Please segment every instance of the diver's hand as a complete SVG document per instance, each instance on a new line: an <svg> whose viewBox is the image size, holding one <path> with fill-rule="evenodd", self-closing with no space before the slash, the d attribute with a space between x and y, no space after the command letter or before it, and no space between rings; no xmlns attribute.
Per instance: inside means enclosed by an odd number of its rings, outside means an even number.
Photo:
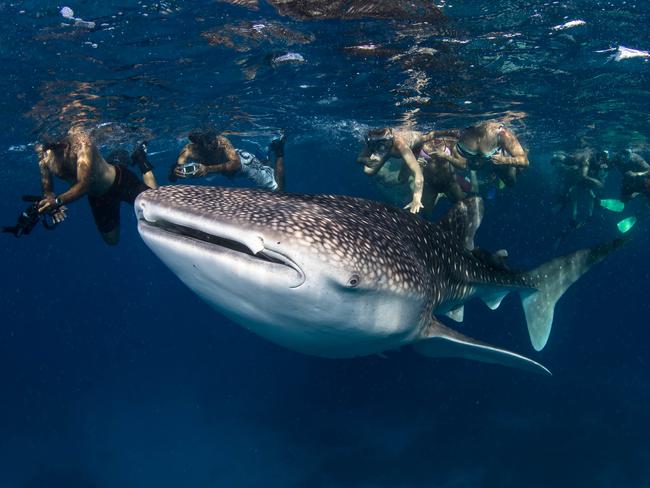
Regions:
<svg viewBox="0 0 650 488"><path fill-rule="evenodd" d="M61 206L56 208L56 210L50 213L52 220L53 223L58 224L64 221L67 217L67 207L63 206Z"/></svg>
<svg viewBox="0 0 650 488"><path fill-rule="evenodd" d="M604 184L600 181L596 179L591 179L589 180L592 187L593 188L601 189L604 188Z"/></svg>
<svg viewBox="0 0 650 488"><path fill-rule="evenodd" d="M176 177L180 178L184 178L201 177L206 175L208 171L206 166L197 162L196 167L197 167L196 171L192 174L185 173L183 170L183 166L179 165L175 167L173 173Z"/></svg>
<svg viewBox="0 0 650 488"><path fill-rule="evenodd" d="M403 208L407 209L411 209L410 210L411 213L416 214L423 208L423 204L419 200L413 199L414 200Z"/></svg>
<svg viewBox="0 0 650 488"><path fill-rule="evenodd" d="M42 214L43 213L55 211L57 207L56 198L54 193L49 192L44 195L42 200L38 204L38 212Z"/></svg>

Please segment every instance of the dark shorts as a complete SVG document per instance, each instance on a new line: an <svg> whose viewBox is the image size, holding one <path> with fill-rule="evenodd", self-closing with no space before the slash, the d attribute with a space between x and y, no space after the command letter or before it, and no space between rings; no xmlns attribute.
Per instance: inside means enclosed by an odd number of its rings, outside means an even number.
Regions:
<svg viewBox="0 0 650 488"><path fill-rule="evenodd" d="M137 176L123 165L115 165L116 176L112 186L104 195L98 196L88 196L89 202L95 222L99 231L103 234L110 232L119 226L120 220L120 203L125 202L133 205L137 196L148 188Z"/></svg>

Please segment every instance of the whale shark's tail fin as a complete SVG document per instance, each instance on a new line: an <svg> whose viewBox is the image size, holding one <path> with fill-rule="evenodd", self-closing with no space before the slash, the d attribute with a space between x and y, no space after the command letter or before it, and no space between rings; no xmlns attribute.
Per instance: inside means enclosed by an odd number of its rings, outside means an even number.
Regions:
<svg viewBox="0 0 650 488"><path fill-rule="evenodd" d="M610 253L622 245L625 241L621 239L613 241L556 258L524 274L525 277L536 289L523 289L519 291L526 317L529 334L533 347L538 351L542 350L546 344L551 330L553 320L555 304L570 286L575 282L595 264L603 259Z"/></svg>

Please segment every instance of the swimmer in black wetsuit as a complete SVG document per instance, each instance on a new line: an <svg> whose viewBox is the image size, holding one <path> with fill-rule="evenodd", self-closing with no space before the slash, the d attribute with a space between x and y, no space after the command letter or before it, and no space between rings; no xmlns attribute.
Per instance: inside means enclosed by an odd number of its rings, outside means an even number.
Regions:
<svg viewBox="0 0 650 488"><path fill-rule="evenodd" d="M54 221L59 222L65 218L65 205L87 194L95 222L105 242L111 246L119 242L120 202L126 202L132 205L138 194L149 188L157 188L157 183L152 171L152 167L146 158L146 148L142 143L132 155L132 161L140 167L144 183L123 164L111 165L101 155L97 147L83 130L73 127L64 138L56 142L37 145L42 186L44 195L38 206L40 213L50 213L54 215ZM53 190L52 174L72 185L68 190L56 196Z"/></svg>

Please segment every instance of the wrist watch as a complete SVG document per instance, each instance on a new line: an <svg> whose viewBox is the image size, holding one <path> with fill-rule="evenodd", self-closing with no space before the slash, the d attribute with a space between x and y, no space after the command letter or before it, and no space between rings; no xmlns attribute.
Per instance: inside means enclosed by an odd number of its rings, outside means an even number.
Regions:
<svg viewBox="0 0 650 488"><path fill-rule="evenodd" d="M56 197L55 199L55 203L57 207L59 207L63 205L63 203L60 197Z"/></svg>

